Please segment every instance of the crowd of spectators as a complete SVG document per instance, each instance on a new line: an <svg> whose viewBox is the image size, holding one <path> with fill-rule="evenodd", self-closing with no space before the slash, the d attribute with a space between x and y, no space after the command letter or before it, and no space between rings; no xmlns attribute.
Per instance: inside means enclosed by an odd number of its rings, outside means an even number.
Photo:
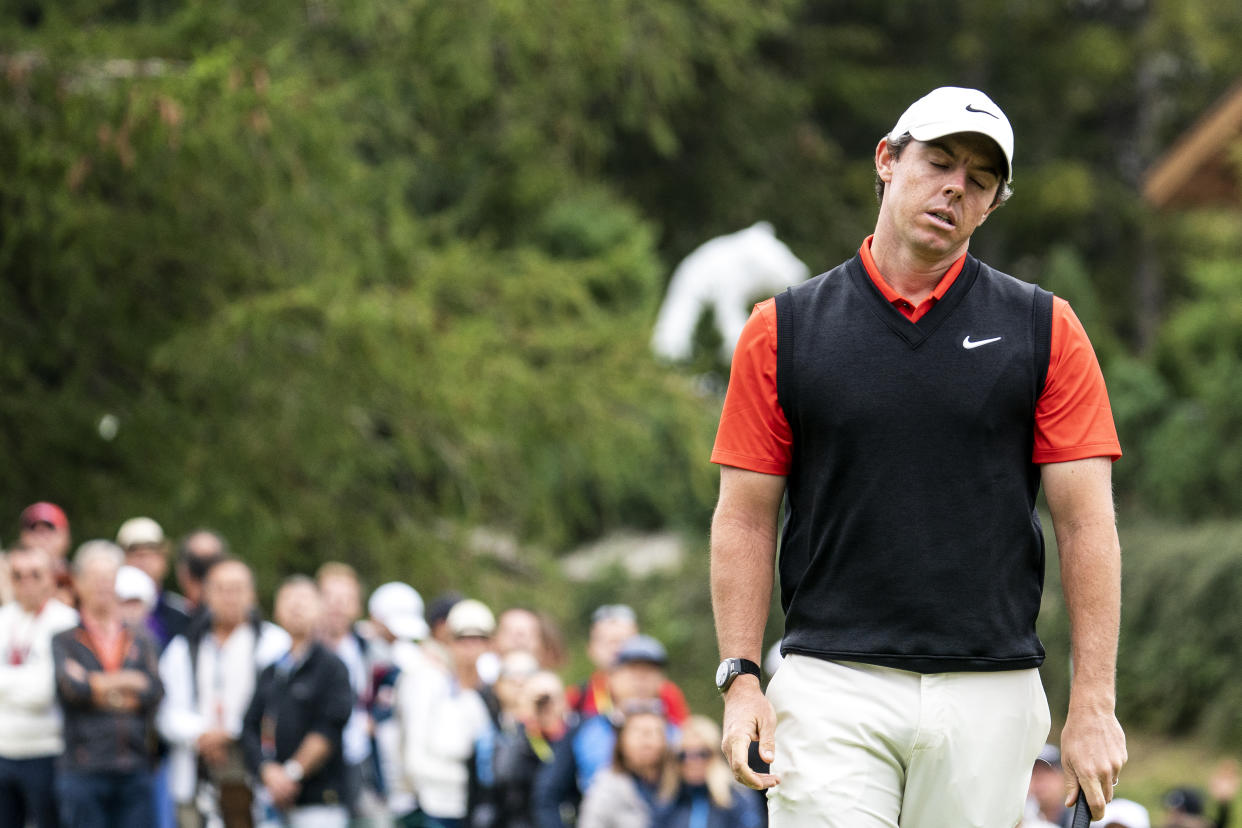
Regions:
<svg viewBox="0 0 1242 828"><path fill-rule="evenodd" d="M680 689L666 675L668 656L660 641L642 633L636 612L622 604L601 606L592 616L587 649L594 672L566 685L561 676L566 657L562 635L549 616L535 608L510 607L498 614L480 600L447 592L426 605L413 585L391 581L367 593L354 569L340 561L285 578L275 592L269 622L259 605L252 570L219 533L204 529L189 532L174 549L159 522L145 516L121 522L114 540L90 540L73 549L69 521L62 508L44 501L21 512L19 534L0 561L0 827L156 828L400 826L404 828L754 828L767 824L760 794L737 785L721 756L719 724L690 710Z"/></svg>
<svg viewBox="0 0 1242 828"><path fill-rule="evenodd" d="M1230 825L1231 805L1242 787L1236 763L1232 760L1224 760L1218 765L1209 781L1207 797L1201 789L1190 786L1180 786L1167 791L1162 800L1162 812L1154 821L1147 807L1125 797L1115 797L1107 806L1103 818L1089 823L1094 828L1224 828ZM1060 750L1053 744L1045 744L1034 765L1028 791L1027 810L1020 828L1071 828L1073 813L1064 803L1066 795ZM1208 799L1213 803L1208 814Z"/></svg>

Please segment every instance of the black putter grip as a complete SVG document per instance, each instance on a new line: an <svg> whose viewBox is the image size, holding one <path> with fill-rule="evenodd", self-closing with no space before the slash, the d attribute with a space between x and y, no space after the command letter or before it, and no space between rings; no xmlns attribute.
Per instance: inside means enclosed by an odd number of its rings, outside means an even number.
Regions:
<svg viewBox="0 0 1242 828"><path fill-rule="evenodd" d="M753 741L749 743L748 756L748 764L750 769L758 773L770 774L770 764L762 759L759 753L759 741Z"/></svg>
<svg viewBox="0 0 1242 828"><path fill-rule="evenodd" d="M1071 824L1072 828L1088 828L1091 820L1091 814L1089 805L1087 803L1084 793L1080 787L1078 793L1078 797L1073 812Z"/></svg>

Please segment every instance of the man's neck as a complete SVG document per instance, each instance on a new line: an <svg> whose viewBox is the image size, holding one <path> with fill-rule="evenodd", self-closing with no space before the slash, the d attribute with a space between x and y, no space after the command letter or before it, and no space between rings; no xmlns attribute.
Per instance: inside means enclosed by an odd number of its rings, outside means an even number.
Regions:
<svg viewBox="0 0 1242 828"><path fill-rule="evenodd" d="M118 614L110 608L88 607L82 607L81 614L83 621L98 628L106 630L120 625L120 618Z"/></svg>
<svg viewBox="0 0 1242 828"><path fill-rule="evenodd" d="M348 636L349 629L340 632L334 631L326 631L321 634L320 639L328 649L335 651Z"/></svg>
<svg viewBox="0 0 1242 828"><path fill-rule="evenodd" d="M19 602L23 612L33 616L38 616L47 604L50 599L50 597L36 604L33 604L25 602Z"/></svg>
<svg viewBox="0 0 1242 828"><path fill-rule="evenodd" d="M306 654L312 643L313 639L308 635L303 637L291 637L291 641L289 651L296 658L300 658Z"/></svg>
<svg viewBox="0 0 1242 828"><path fill-rule="evenodd" d="M899 295L917 305L931 295L947 271L968 249L965 245L941 256L920 256L908 246L899 243L894 234L888 233L882 225L878 225L871 244L871 254L880 275Z"/></svg>
<svg viewBox="0 0 1242 828"><path fill-rule="evenodd" d="M212 625L212 633L218 642L223 643L242 625L239 623L220 623L218 622Z"/></svg>
<svg viewBox="0 0 1242 828"><path fill-rule="evenodd" d="M475 689L481 684L477 670L470 666L465 666L457 669L457 676L458 684L464 688Z"/></svg>

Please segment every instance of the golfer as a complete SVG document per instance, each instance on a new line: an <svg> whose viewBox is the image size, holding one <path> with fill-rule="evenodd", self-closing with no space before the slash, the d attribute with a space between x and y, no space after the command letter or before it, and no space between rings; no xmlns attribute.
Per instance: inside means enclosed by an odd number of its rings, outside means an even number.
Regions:
<svg viewBox="0 0 1242 828"><path fill-rule="evenodd" d="M716 677L725 699L723 748L738 780L768 792L771 825L846 828L1009 828L1019 823L1031 768L1049 729L1049 712L1037 670L1045 654L1035 632L1046 555L1035 497L1042 482L1056 532L1073 649L1073 684L1061 743L1068 801L1081 785L1095 817L1101 816L1126 756L1124 736L1114 714L1114 672L1119 621L1120 558L1111 493L1111 464L1121 453L1101 372L1082 326L1064 301L989 267L967 253L971 235L1012 192L1013 133L1007 117L989 97L975 90L945 86L914 102L875 148L879 219L854 258L757 306L737 347L712 460L721 466L721 488L712 531L712 595L722 663ZM778 513L786 496L779 565L784 661L764 696L757 671L775 566ZM746 750L754 739L771 772L750 770Z"/></svg>

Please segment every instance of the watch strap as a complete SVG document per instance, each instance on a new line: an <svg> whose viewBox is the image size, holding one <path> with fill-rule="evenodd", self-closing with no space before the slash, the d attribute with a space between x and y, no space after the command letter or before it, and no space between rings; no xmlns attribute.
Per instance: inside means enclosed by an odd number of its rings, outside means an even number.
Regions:
<svg viewBox="0 0 1242 828"><path fill-rule="evenodd" d="M748 674L760 678L761 676L761 667L755 662L745 658L738 658L736 661L739 667L738 675L744 675Z"/></svg>

